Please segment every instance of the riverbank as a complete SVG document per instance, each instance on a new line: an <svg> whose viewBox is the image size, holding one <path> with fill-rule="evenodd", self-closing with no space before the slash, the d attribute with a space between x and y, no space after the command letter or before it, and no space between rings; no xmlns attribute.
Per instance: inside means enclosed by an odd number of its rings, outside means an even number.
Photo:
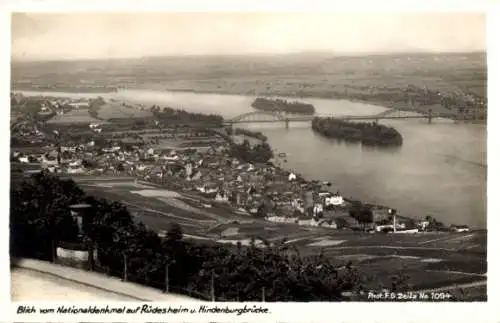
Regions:
<svg viewBox="0 0 500 323"><path fill-rule="evenodd" d="M174 93L197 94L213 94L227 96L235 96L233 95L244 96L250 98L254 98L259 95L260 92L255 94L249 93L246 91L215 89L208 90L194 89L184 89L168 88L153 90L147 87L139 87L135 88L119 89L117 92L103 92L67 91L57 91L57 89L46 90L34 89L27 89L21 88L11 89L12 92L18 92L29 95L25 93L46 93L79 95L76 97L81 97L87 95L94 97L100 94L108 95L111 94L119 94L128 91L156 91L160 93L166 93L170 92ZM353 96L345 97L337 97L326 94L323 95L319 94L311 95L306 97L298 95L294 92L266 92L261 94L272 98L283 99L310 99L333 100L345 101L355 103L372 105L380 108L387 109L394 105L395 102L370 99L359 99Z"/></svg>
<svg viewBox="0 0 500 323"><path fill-rule="evenodd" d="M177 93L182 94L216 95L229 97L238 96L242 96L252 100L257 96L264 96L279 100L329 100L342 101L353 104L364 104L383 109L397 109L402 111L413 112L427 115L429 108L435 113L450 114L450 111L439 105L418 105L408 108L400 99L394 100L384 100L377 98L359 98L356 94L324 93L312 93L306 96L300 95L293 91L289 92L276 91L258 92L250 92L242 90L232 89L222 89L214 88L209 90L197 89L184 89L168 88L153 90L150 88L139 87L135 88L118 89L116 92L87 92L83 91L61 92L56 89L46 90L40 90L12 89L13 92L19 92L29 96L33 96L37 94L44 94L48 97L54 97L59 93L65 97L84 98L95 98L100 96L119 95L133 91L152 91L159 94ZM454 122L460 122L478 124L486 124L488 118L480 119L463 118L457 115ZM323 114L326 112L316 111L317 114ZM249 107L252 107L250 102Z"/></svg>
<svg viewBox="0 0 500 323"><path fill-rule="evenodd" d="M282 98L303 99L316 99L335 100L348 101L354 103L366 104L386 109L390 109L396 102L371 99L360 99L353 96L337 96L330 93L316 93L318 94L304 96L300 95L293 91L287 92L278 92L272 91L262 92L254 91L250 93L248 91L244 91L220 89L203 90L197 89L186 89L166 88L165 91L169 92L203 94L235 95L240 95L249 97L253 97L261 95L264 95L268 97L282 99Z"/></svg>
<svg viewBox="0 0 500 323"><path fill-rule="evenodd" d="M117 93L120 89L113 87L105 87L107 86L99 87L86 86L80 87L75 86L61 87L50 87L28 86L20 86L22 87L16 86L14 90L14 85L11 90L13 92L24 92L22 91L31 92L49 92L72 93L87 93L91 94L108 93Z"/></svg>
<svg viewBox="0 0 500 323"><path fill-rule="evenodd" d="M324 178L332 183L332 188L341 190L346 196L354 196L371 204L391 205L405 214L419 216L431 215L448 223L462 223L474 228L486 228L484 195L486 176L485 167L476 166L485 164L485 138L486 130L484 126L453 122L443 119L437 119L430 125L424 120L383 120L379 123L394 127L404 136L404 145L397 149L378 149L355 144L332 141L315 134L305 123L290 123L290 130L283 129L281 124L242 124L242 128L263 133L268 139L270 145L287 155L284 167L297 170L309 178ZM130 102L137 102L150 106L156 104L181 108L190 112L218 114L230 118L249 112L252 97L231 95L171 93L155 91L125 91L115 95L104 96ZM319 114L358 115L377 114L387 109L345 101L311 99Z"/></svg>
<svg viewBox="0 0 500 323"><path fill-rule="evenodd" d="M238 90L233 88L227 89L211 88L210 90L194 89L186 89L166 88L164 91L182 93L205 94L232 95L239 95L251 97L262 96L283 100L290 99L300 100L315 99L331 100L348 101L354 103L366 104L379 107L386 109L398 109L402 111L416 112L422 114L427 114L430 108L433 113L450 114L454 114L440 104L418 104L408 108L408 102L403 101L399 96L394 100L386 100L379 97L367 97L368 91L364 92L351 93L331 92L323 92L305 93L299 94L295 91L256 91ZM482 124L487 122L486 114L483 119L474 119L470 117L462 117L457 114L457 119L461 121Z"/></svg>
<svg viewBox="0 0 500 323"><path fill-rule="evenodd" d="M276 91L259 92L253 91L246 91L234 89L229 90L216 88L208 90L196 89L187 89L165 88L153 90L151 88L139 86L140 87L123 89L119 88L118 91L101 92L83 91L59 91L56 89L44 90L36 89L20 88L12 89L11 92L30 93L49 93L58 94L56 93L77 95L80 97L87 95L94 97L100 94L108 95L111 94L119 94L128 91L156 91L160 93L166 93L170 92L174 93L197 94L213 94L227 96L232 96L236 95L251 98L261 95L265 95L267 97L279 99L310 99L333 100L345 101L354 103L365 104L385 109L389 109L394 106L396 102L383 100L369 99L361 99L357 98L353 95L347 96L337 96L330 93L317 93L306 96L302 96L293 91L288 92Z"/></svg>
<svg viewBox="0 0 500 323"><path fill-rule="evenodd" d="M277 155L280 153L275 152L272 159L266 162L252 162L249 164L244 163L237 167L240 171L235 172L233 164L218 158L213 161L219 167L218 171L220 175L233 173L233 175L226 178L225 184L230 185L233 181L234 176L241 177L245 177L249 175L245 170L248 166L251 170L252 176L260 176L256 174L270 174L258 180L254 179L253 182L248 182L250 189L260 187L258 195L266 195L271 196L278 201L287 201L291 202L290 194L302 200L307 194L312 192L316 197L314 200L319 204L323 203L319 197L320 192L329 192L333 194L337 193L343 189L339 189L329 188L330 183L324 179L320 180L308 178L292 169L285 169L278 165ZM336 212L335 215L348 214L350 209L350 205L354 204L367 207L375 213L376 212L383 217L387 217L388 211L395 208L379 204L367 203L361 201L350 196L344 199L347 203ZM286 218L293 218L298 216L293 210L283 213L279 207L278 209L268 210L269 214L275 213ZM238 144L233 137L217 132L217 135L222 136L226 141L230 147ZM184 187L185 190L194 185L191 180L184 181L182 178L178 178L177 183L180 187ZM235 210L242 208L237 197L236 200L228 199L226 202ZM400 219L410 220L416 224L422 217L401 216ZM167 178L163 184L155 180L151 177L154 183L164 185L171 181ZM312 219L312 215L304 211L303 217ZM323 216L330 217L334 215L330 212L325 211ZM208 162L210 156L206 155L203 159ZM166 186L170 189L176 190L180 188ZM140 179L150 181L145 177L137 177ZM190 156L182 156L182 152L180 158L190 158ZM251 213L251 207L245 210ZM293 173L294 180L289 180ZM238 156L231 154L233 158ZM204 195L198 192L200 196Z"/></svg>

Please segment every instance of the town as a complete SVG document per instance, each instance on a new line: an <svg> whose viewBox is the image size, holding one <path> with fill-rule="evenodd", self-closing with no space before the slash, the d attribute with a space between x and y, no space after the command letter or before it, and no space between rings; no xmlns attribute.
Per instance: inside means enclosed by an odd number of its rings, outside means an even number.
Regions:
<svg viewBox="0 0 500 323"><path fill-rule="evenodd" d="M298 290L296 296L287 296L261 282L268 292L251 289L244 295L245 282L241 280L228 284L220 280L211 292L206 289L207 273L194 267L185 273L185 264L179 263L171 283L196 291L195 298L210 299L257 299L261 297L270 300L313 298L327 300L364 298L362 291L380 288L405 292L409 289L444 288L451 282L482 290L484 266L484 232L473 232L465 225L443 223L431 216L408 216L391 207L364 203L333 188L329 181L306 179L300 174L286 168L286 153L273 150L264 134L246 129L227 128L220 116L191 113L170 107L146 106L100 98L76 99L12 94L11 149L11 182L17 186L20 180L41 181L37 186L49 185L46 177L35 177L41 172L52 174L57 178L73 180L86 194L118 203L126 208L139 228L143 225L159 238L159 250L163 240L181 239L187 248L198 248L198 244L214 243L232 248L258 248L264 252L281 254L283 248L288 251L282 260L290 266L314 266L315 275L325 284L330 271L338 273L337 279L348 280L341 297L337 291L315 291L309 296ZM129 273L126 259L121 262L109 256L108 248L122 248L119 243L110 247L98 240L98 255L92 268L147 285L154 283L135 270ZM14 227L23 230L24 201L25 192L14 196ZM57 241L58 263L74 266L73 262L66 263L64 249L81 248L61 237ZM356 281L358 276L348 268L355 268L362 275L378 275L376 280L362 280L363 287L353 287L351 280ZM207 249L196 262L226 261ZM440 269L442 265L453 267L454 276ZM377 259L388 261L386 265L374 265ZM230 284L239 284L237 296ZM28 205L39 205L36 199L28 201ZM156 262L145 254L144 262ZM22 192L30 185L18 187ZM352 294L352 288L363 289ZM73 207L86 207L86 202ZM479 297L474 293L469 293L471 298ZM352 254L342 252L346 247ZM133 231L127 235L141 235ZM393 249L403 253L394 255ZM174 257L187 257L188 253ZM34 249L40 248L35 241Z"/></svg>
<svg viewBox="0 0 500 323"><path fill-rule="evenodd" d="M449 227L430 217L415 218L402 215L390 207L365 204L352 198L330 190L330 183L317 180L307 180L298 174L281 168L283 154L273 153L266 141L254 139L262 138L263 134L256 135L247 130L233 131L217 126L207 128L206 123L176 124L151 116L132 119L116 119L100 120L83 115L95 113L91 108L96 100L75 100L60 98L28 97L12 93L14 112L18 106L31 107L13 121L11 140L12 144L11 159L13 171L25 171L26 167L31 168L30 172L46 169L50 172L73 176L96 175L132 176L138 180L151 182L183 192L195 193L211 203L204 205L221 204L233 207L238 213L280 223L294 223L301 226L314 226L332 229L347 229L374 232L414 233L428 230L441 231L468 231L466 226L456 225ZM256 151L256 156L243 156L242 150L251 151ZM58 116L71 116L56 123L50 122ZM101 97L100 107L107 104ZM82 117L74 118L74 113L80 113ZM154 106L150 110L157 111L160 107ZM115 103L117 109L125 105ZM54 116L46 121L47 115Z"/></svg>

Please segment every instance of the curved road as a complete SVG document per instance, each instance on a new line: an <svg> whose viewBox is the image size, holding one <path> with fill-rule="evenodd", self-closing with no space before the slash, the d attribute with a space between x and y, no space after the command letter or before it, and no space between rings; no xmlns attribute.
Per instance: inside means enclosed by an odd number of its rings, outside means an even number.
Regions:
<svg viewBox="0 0 500 323"><path fill-rule="evenodd" d="M86 285L59 278L56 276L32 270L20 268L16 269L11 272L11 296L13 301L128 301L128 302L141 300L140 299L114 293Z"/></svg>
<svg viewBox="0 0 500 323"><path fill-rule="evenodd" d="M15 259L11 262L15 265L11 269L11 296L14 301L26 300L35 301L73 301L93 300L138 301L163 301L174 302L178 301L195 302L199 300L183 295L168 293L163 293L159 290L128 282L124 282L118 278L108 276L101 274L33 259Z"/></svg>

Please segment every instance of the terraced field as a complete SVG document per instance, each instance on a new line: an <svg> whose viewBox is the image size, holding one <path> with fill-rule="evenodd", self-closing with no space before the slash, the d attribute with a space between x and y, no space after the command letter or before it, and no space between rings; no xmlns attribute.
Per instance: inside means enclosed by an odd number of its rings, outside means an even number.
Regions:
<svg viewBox="0 0 500 323"><path fill-rule="evenodd" d="M174 192L143 183L136 185L131 178L100 178L80 177L75 179L87 192L126 204L137 219L156 231L167 230L172 222L178 222L183 228L186 239L210 240L222 243L237 243L248 244L253 237L256 241L268 240L271 244L282 241L292 249L297 249L303 257L317 255L320 251L340 265L350 262L366 277L372 277L373 284L372 288L378 288L378 283L389 284L393 274L404 273L410 277L408 283L416 290L449 286L453 289L455 284L467 284L485 281L487 269L486 252L486 231L463 233L378 234L372 234L312 227L301 227L294 224L279 224L238 214L228 208L214 204L211 208L203 208L204 199L190 194Z"/></svg>
<svg viewBox="0 0 500 323"><path fill-rule="evenodd" d="M234 219L241 219L242 217L221 207L214 206L210 208L203 208L201 199L193 199L190 195L184 194L179 194L166 189L161 190L152 185L138 184L137 186L132 178L124 178L118 179L112 178L108 179L98 178L81 177L75 179L88 193L111 200L120 202L127 206L134 216L153 230L159 231L168 229L172 222L176 222L183 226L186 233L196 235L203 234L211 227L219 223Z"/></svg>

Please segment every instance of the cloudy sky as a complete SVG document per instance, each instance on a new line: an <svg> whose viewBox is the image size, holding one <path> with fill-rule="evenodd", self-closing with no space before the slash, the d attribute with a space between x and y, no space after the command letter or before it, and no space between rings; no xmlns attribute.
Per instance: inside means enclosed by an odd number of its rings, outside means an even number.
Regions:
<svg viewBox="0 0 500 323"><path fill-rule="evenodd" d="M452 51L469 51L486 50L485 15L480 13L439 13L334 13L211 13L117 14L105 13L101 14L83 13L56 14L38 13L12 15L12 58L26 60L106 58L121 58L147 56L189 54L237 54L260 53L286 53L320 51L336 54L349 54L415 51L429 52Z"/></svg>

